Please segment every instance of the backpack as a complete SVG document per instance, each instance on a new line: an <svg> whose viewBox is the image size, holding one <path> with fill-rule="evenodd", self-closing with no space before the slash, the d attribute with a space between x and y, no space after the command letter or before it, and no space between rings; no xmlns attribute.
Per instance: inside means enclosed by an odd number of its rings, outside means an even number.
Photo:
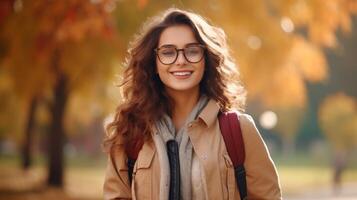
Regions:
<svg viewBox="0 0 357 200"><path fill-rule="evenodd" d="M248 199L247 198L246 174L244 166L245 154L243 138L237 113L233 112L220 112L218 116L221 133L223 137L226 147L228 153L233 163L235 173L235 177L240 196L242 200ZM131 182L134 165L143 144L143 141L141 140L132 145L133 148L130 149L130 152L127 152L128 158L127 164L128 168L129 181Z"/></svg>

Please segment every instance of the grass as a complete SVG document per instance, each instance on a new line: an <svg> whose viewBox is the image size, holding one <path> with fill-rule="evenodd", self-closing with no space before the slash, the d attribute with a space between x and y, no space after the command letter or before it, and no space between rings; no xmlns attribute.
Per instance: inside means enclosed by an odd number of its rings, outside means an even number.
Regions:
<svg viewBox="0 0 357 200"><path fill-rule="evenodd" d="M290 196L304 193L307 191L313 191L318 190L323 188L332 189L332 183L333 171L330 165L330 161L327 156L323 157L324 156L315 157L307 155L301 154L297 154L289 157L279 156L275 157L276 164L280 179L284 196ZM342 183L357 183L357 168L354 162L351 162L349 166L342 175Z"/></svg>
<svg viewBox="0 0 357 200"><path fill-rule="evenodd" d="M328 188L332 187L332 170L327 167L318 167L308 166L304 167L300 166L295 167L291 166L279 166L278 169L283 192L286 195L294 195L306 192L307 190L311 191L320 189L321 188ZM353 182L356 183L357 181L357 170L353 169L347 169L344 173L342 178L342 182L345 183Z"/></svg>
<svg viewBox="0 0 357 200"><path fill-rule="evenodd" d="M64 190L59 190L52 188L45 187L47 173L44 160L40 158L36 158L34 162L34 166L29 170L25 172L19 168L19 163L18 158L10 157L0 157L0 199L8 199L12 200L21 199L49 199L79 200L84 199L93 200L102 199L102 187L105 170L105 161L102 159L91 159L82 157L78 158L72 158L66 161L68 164L65 171L64 186Z"/></svg>
<svg viewBox="0 0 357 200"><path fill-rule="evenodd" d="M102 186L104 177L106 161L102 158L77 157L68 159L65 174L65 184L64 191L57 191L53 189L45 187L46 177L45 163L43 159L36 159L34 166L29 171L24 172L18 167L19 163L18 158L10 157L0 157L0 199L56 199L65 199L72 200L91 199L93 200L102 199ZM297 155L288 159L281 157L275 159L281 182L284 196L288 196L300 194L309 190L313 190L321 188L327 188L331 186L332 173L327 160L318 160L309 158L303 155ZM343 181L357 183L357 168L348 168L343 175ZM28 198L30 196L35 198Z"/></svg>

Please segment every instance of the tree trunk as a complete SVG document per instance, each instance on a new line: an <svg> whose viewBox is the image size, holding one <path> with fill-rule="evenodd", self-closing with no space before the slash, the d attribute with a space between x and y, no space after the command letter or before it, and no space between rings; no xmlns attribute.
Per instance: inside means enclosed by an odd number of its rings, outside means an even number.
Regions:
<svg viewBox="0 0 357 200"><path fill-rule="evenodd" d="M35 111L38 103L37 98L35 95L30 101L30 104L28 108L27 119L27 123L25 131L25 137L22 149L22 166L24 170L27 170L32 164L32 156L33 134L35 122Z"/></svg>
<svg viewBox="0 0 357 200"><path fill-rule="evenodd" d="M48 185L56 187L63 187L64 163L64 156L63 149L65 140L64 125L64 118L66 105L68 97L68 81L66 77L59 69L59 52L57 51L53 56L53 63L52 63L57 75L57 80L56 84L54 88L54 100L51 112L52 118L49 137L49 142L48 175Z"/></svg>
<svg viewBox="0 0 357 200"><path fill-rule="evenodd" d="M340 192L341 188L341 184L342 175L345 169L347 164L346 153L346 152L341 151L334 153L333 162L333 177L332 181L333 189L334 193L337 194Z"/></svg>
<svg viewBox="0 0 357 200"><path fill-rule="evenodd" d="M52 124L50 129L49 142L49 166L48 183L50 186L61 187L63 186L64 156L63 151L65 136L63 123L64 119L65 109L66 104L68 95L67 92L67 81L64 75L60 75L60 76L54 91L55 95L54 102L52 109Z"/></svg>

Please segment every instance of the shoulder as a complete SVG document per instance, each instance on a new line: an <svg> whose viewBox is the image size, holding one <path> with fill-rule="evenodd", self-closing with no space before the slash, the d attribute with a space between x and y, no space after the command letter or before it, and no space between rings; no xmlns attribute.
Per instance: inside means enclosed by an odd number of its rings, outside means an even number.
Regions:
<svg viewBox="0 0 357 200"><path fill-rule="evenodd" d="M233 112L238 118L238 119L240 126L242 132L256 132L257 130L254 120L252 116L246 113L239 111L235 110L231 110L231 111L224 112L225 115L230 115L232 116Z"/></svg>
<svg viewBox="0 0 357 200"><path fill-rule="evenodd" d="M237 116L242 130L242 132L244 128L244 130L251 129L256 129L256 126L254 120L252 116L246 113L240 111L234 110L235 111L231 111L229 112L234 112Z"/></svg>
<svg viewBox="0 0 357 200"><path fill-rule="evenodd" d="M255 126L255 123L253 117L250 115L249 114L238 111L234 111L236 112L240 122L241 126L253 126L251 125Z"/></svg>
<svg viewBox="0 0 357 200"><path fill-rule="evenodd" d="M258 130L255 124L254 120L252 116L246 113L240 111L234 110L232 110L224 113L229 114L230 114L234 113L238 118L239 123L242 136L243 136L244 143L247 144L251 145L251 143L256 143L261 141L258 140L262 140L262 139Z"/></svg>
<svg viewBox="0 0 357 200"><path fill-rule="evenodd" d="M259 131L256 126L255 122L252 116L246 113L235 111L237 114L239 121L243 138L244 142L246 146L251 146L260 145L258 144L265 146L263 139Z"/></svg>
<svg viewBox="0 0 357 200"><path fill-rule="evenodd" d="M281 192L279 178L276 169L275 165L271 157L267 147L254 122L253 117L248 114L238 112L239 120L241 127L242 135L245 148L245 160L244 164L246 171L247 176L248 194L249 199L281 199Z"/></svg>

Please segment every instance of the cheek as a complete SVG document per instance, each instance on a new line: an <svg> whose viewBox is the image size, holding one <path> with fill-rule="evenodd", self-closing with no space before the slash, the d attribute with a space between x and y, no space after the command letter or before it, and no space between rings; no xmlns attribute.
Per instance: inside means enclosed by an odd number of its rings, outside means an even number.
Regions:
<svg viewBox="0 0 357 200"><path fill-rule="evenodd" d="M205 62L203 59L202 64L201 62L199 68L201 79L201 81L203 77L206 70Z"/></svg>
<svg viewBox="0 0 357 200"><path fill-rule="evenodd" d="M156 59L156 64L155 71L157 74L161 74L159 73L163 71L163 67L161 63Z"/></svg>

